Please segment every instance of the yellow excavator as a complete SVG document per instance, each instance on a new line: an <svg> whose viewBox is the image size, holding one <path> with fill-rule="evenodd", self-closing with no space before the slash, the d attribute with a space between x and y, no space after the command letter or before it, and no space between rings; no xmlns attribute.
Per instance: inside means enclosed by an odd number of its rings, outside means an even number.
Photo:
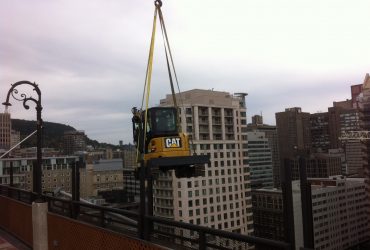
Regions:
<svg viewBox="0 0 370 250"><path fill-rule="evenodd" d="M177 85L178 83L163 17L161 9L162 3L160 0L156 0L152 34L147 68L141 109L136 108L132 108L133 139L137 149L137 162L139 167L149 167L163 171L174 170L177 178L202 176L204 172L204 165L209 162L209 156L192 154L190 149L189 136L181 131L180 120L172 75L174 75ZM174 107L148 107L150 93L151 79L153 60L156 25L158 15L164 43L167 65ZM144 98L145 100L145 109L144 106Z"/></svg>

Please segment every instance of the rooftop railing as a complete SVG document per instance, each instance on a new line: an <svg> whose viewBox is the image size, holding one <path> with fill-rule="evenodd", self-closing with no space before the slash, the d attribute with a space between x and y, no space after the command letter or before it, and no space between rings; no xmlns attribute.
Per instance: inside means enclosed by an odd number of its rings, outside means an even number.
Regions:
<svg viewBox="0 0 370 250"><path fill-rule="evenodd" d="M157 244L170 248L177 249L248 249L253 246L257 249L292 249L289 243L240 234L235 232L231 232L183 222L176 221L154 216L145 216L145 239ZM140 216L138 212L107 207L89 204L83 202L55 197L51 193L42 195L43 199L48 202L49 212L58 214L73 219L85 222L101 228L109 229L126 235L133 236L141 235L138 231L138 227ZM0 185L0 195L29 204L37 197L38 194L8 186Z"/></svg>

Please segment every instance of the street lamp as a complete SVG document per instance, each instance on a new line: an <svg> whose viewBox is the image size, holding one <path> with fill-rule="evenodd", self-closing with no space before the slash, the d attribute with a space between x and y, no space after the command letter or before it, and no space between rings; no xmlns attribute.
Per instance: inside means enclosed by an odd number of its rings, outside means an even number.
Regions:
<svg viewBox="0 0 370 250"><path fill-rule="evenodd" d="M30 108L27 101L31 101L36 104L37 120L37 161L36 166L33 166L33 191L37 193L40 199L42 191L41 181L42 169L41 170L42 162L42 132L43 122L41 116L42 107L41 102L41 92L37 84L27 81L20 81L11 85L11 87L8 92L6 100L3 104L7 107L12 105L9 101L11 95L15 100L23 102L23 107L27 110ZM29 86L33 87L33 91L37 92L37 99L32 96L33 95L28 96L24 93L20 93L17 88L17 87L21 85Z"/></svg>

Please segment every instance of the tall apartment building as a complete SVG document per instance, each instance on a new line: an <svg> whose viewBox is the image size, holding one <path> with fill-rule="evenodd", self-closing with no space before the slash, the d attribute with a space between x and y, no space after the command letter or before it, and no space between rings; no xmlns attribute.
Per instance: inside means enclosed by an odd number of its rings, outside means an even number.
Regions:
<svg viewBox="0 0 370 250"><path fill-rule="evenodd" d="M296 107L294 108L289 108L285 109L285 112L280 112L276 113L276 120L278 139L278 143L280 155L281 159L287 158L291 158L296 156L297 152L306 152L311 149L310 121L310 113L302 112L300 107Z"/></svg>
<svg viewBox="0 0 370 250"><path fill-rule="evenodd" d="M280 182L280 178L279 180L280 174L279 175L280 167L280 158L278 148L278 142L276 126L271 125L263 124L263 117L259 115L256 115L252 117L252 123L248 124L247 129L248 132L256 131L264 133L266 138L268 139L269 147L271 149L272 159L273 173L273 177L274 187L278 187Z"/></svg>
<svg viewBox="0 0 370 250"><path fill-rule="evenodd" d="M10 148L11 144L11 118L10 113L4 112L6 113L0 113L0 149L3 149L4 151Z"/></svg>
<svg viewBox="0 0 370 250"><path fill-rule="evenodd" d="M276 120L277 131L278 139L278 144L281 166L284 167L284 160L296 158L298 154L306 153L311 150L310 120L310 113L302 112L300 107L296 107L294 108L289 108L285 109L285 112L279 112L275 114ZM280 171L276 171L277 176L278 175L275 179L280 180Z"/></svg>
<svg viewBox="0 0 370 250"><path fill-rule="evenodd" d="M250 181L250 175L248 163L248 149L246 131L246 115L245 94L237 94L233 95L223 92L195 89L181 93L183 107L181 111L181 121L182 127L192 138L193 148L197 154L209 154L212 162L205 167L205 177L185 178L177 179L173 174L161 174L154 183L154 215L172 219L245 234L251 234L253 230L253 224ZM160 106L172 106L172 97L167 94L167 98L160 101Z"/></svg>
<svg viewBox="0 0 370 250"><path fill-rule="evenodd" d="M86 149L86 136L84 132L84 131L79 130L81 131L66 131L63 136L63 150L66 155L71 155L79 151L85 151Z"/></svg>
<svg viewBox="0 0 370 250"><path fill-rule="evenodd" d="M254 189L267 188L273 188L273 176L272 157L272 153L269 144L268 140L265 136L265 132L247 132L248 144L248 149L249 163L251 179L251 186L252 190Z"/></svg>

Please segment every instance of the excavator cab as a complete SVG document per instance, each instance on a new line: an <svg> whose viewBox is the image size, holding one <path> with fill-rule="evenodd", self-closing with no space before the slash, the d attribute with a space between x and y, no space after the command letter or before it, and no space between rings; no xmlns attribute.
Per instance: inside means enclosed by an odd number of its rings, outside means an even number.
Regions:
<svg viewBox="0 0 370 250"><path fill-rule="evenodd" d="M132 108L133 118L133 130L134 142L137 148L139 154L138 161L157 169L165 172L169 170L175 170L176 177L191 177L203 175L204 168L204 164L209 162L209 156L205 155L191 155L189 141L189 137L185 134L179 131L180 129L177 109L173 107L155 107L147 109L147 119L145 119L145 112L136 108ZM145 120L147 121L145 125Z"/></svg>

